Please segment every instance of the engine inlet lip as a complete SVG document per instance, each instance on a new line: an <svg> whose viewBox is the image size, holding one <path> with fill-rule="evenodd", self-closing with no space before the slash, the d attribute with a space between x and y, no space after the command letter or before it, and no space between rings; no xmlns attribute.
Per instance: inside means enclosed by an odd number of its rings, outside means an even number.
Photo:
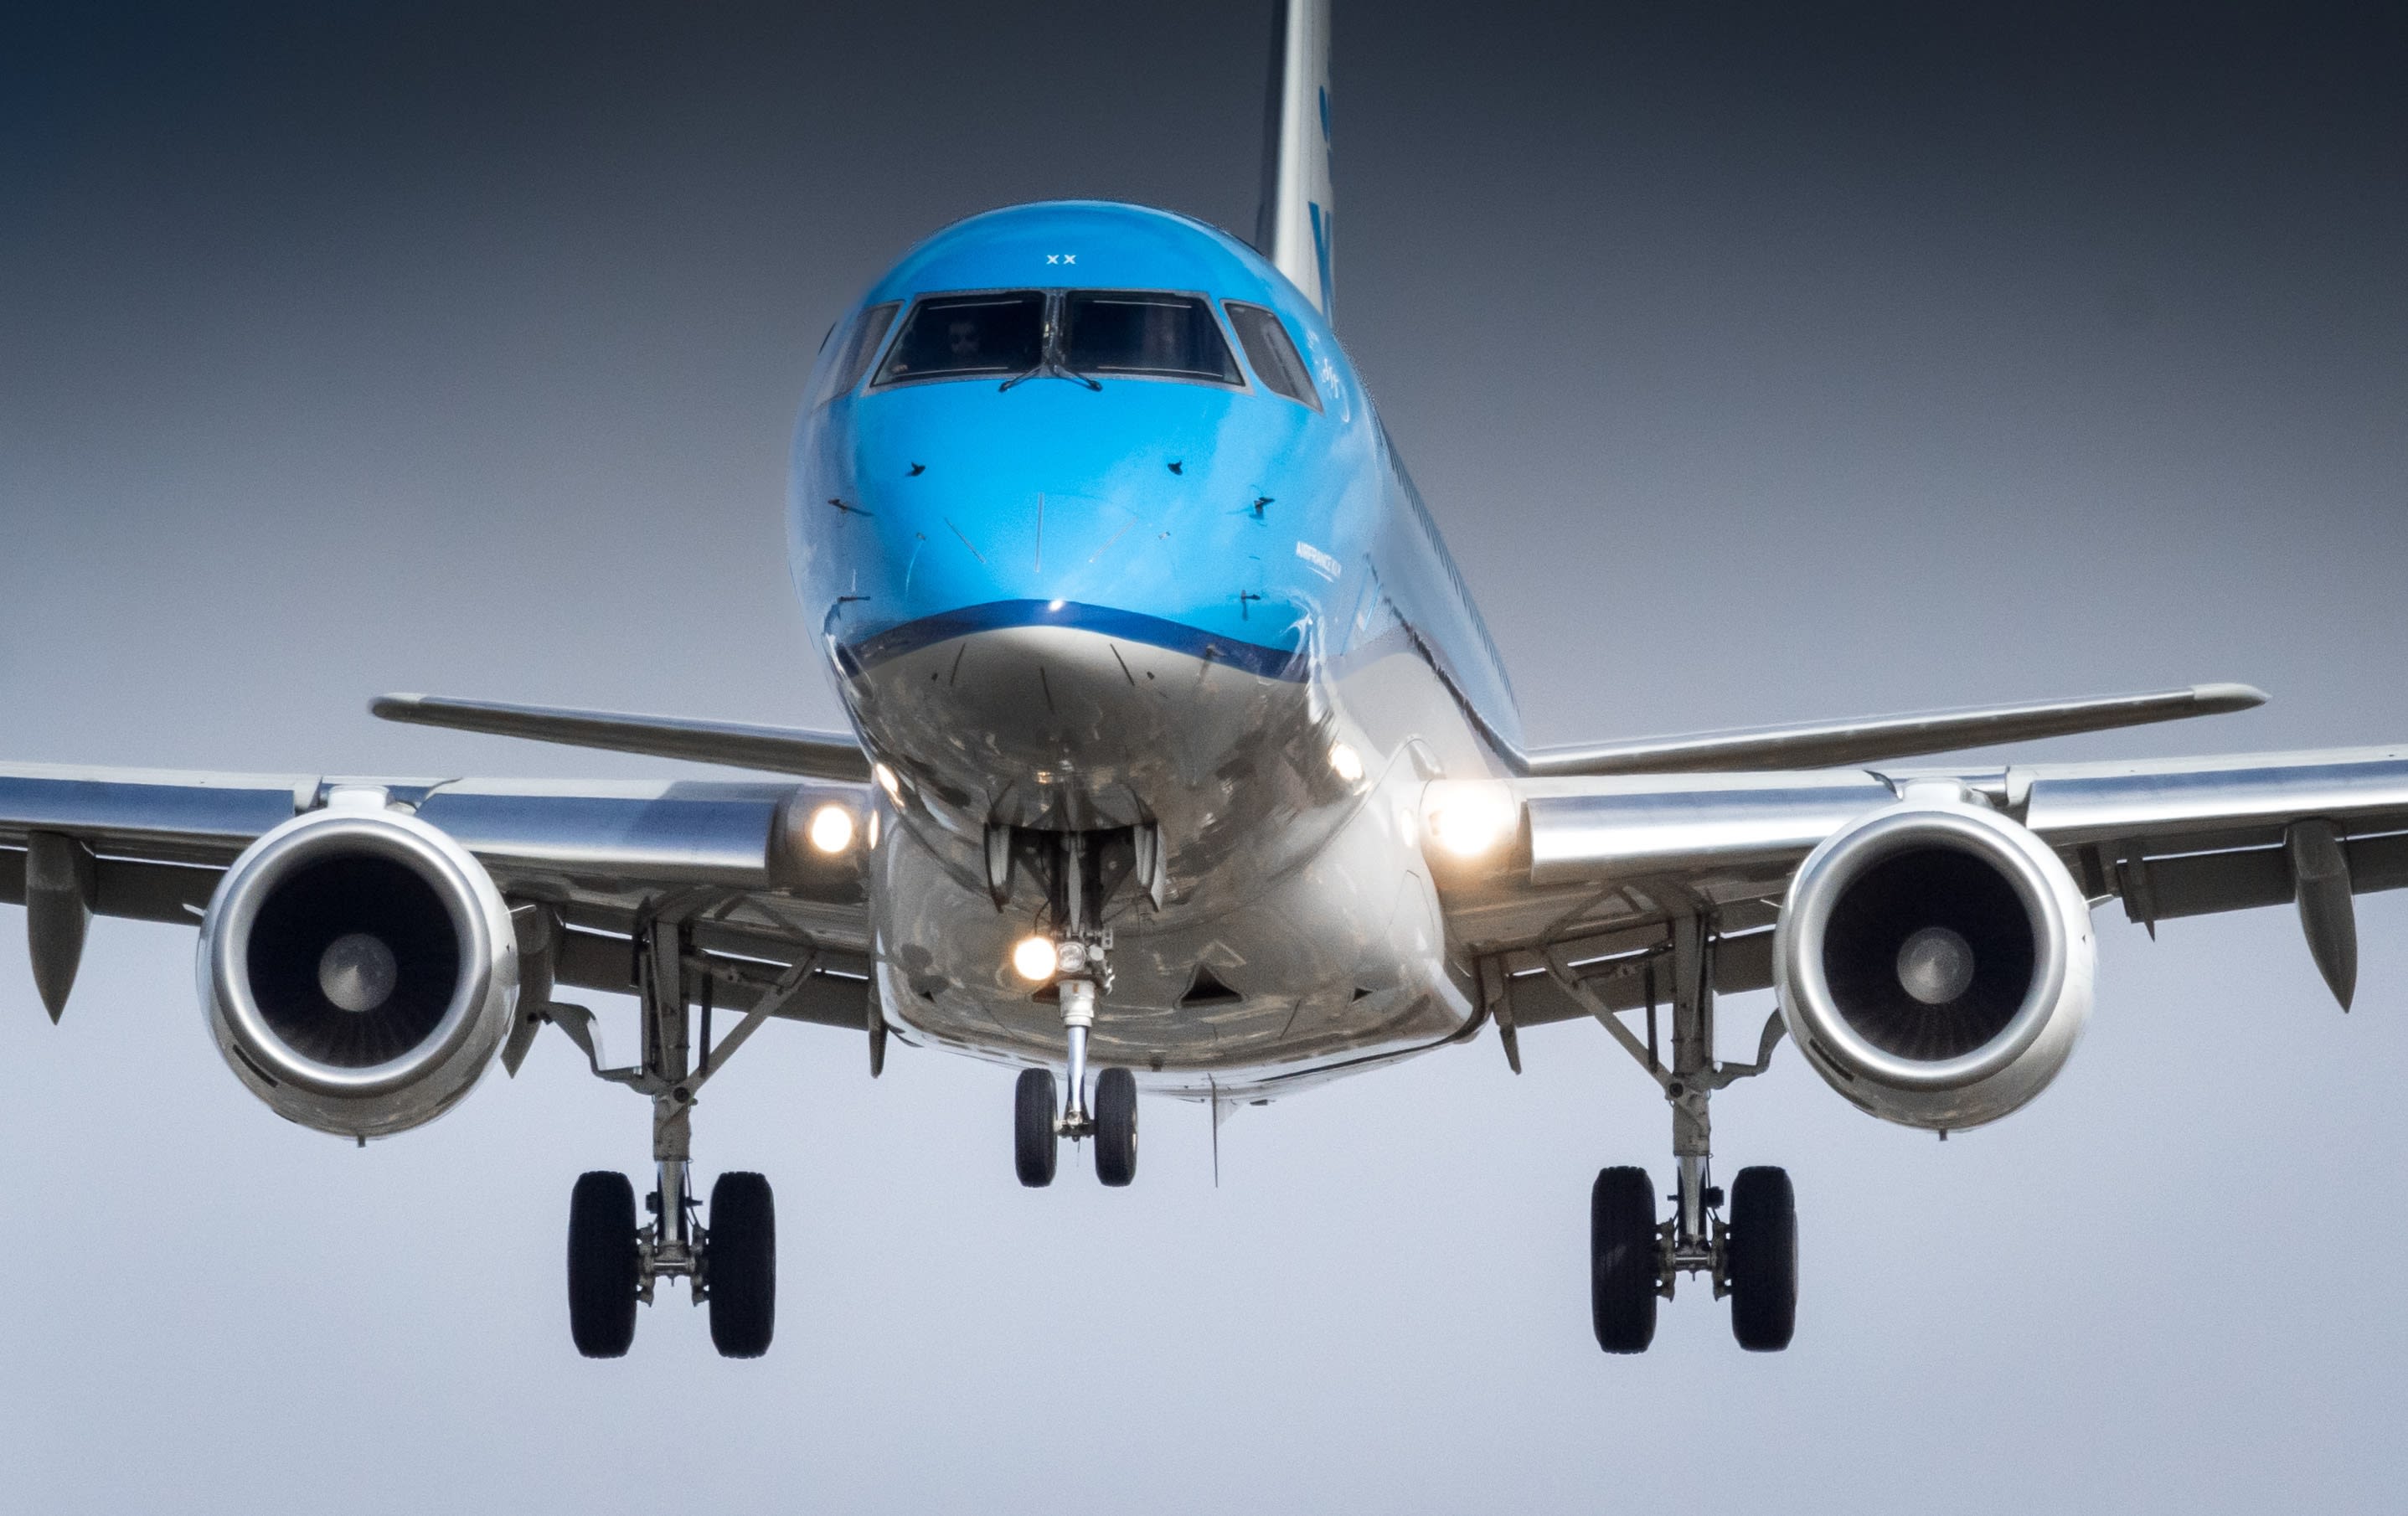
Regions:
<svg viewBox="0 0 2408 1516"><path fill-rule="evenodd" d="M203 989L242 1051L276 1079L311 1094L339 1099L366 1099L396 1093L444 1063L473 1037L492 984L493 936L478 906L479 891L454 843L418 819L389 811L340 816L315 810L264 835L230 867L203 921ZM251 991L245 970L259 908L281 880L331 854L369 854L401 865L425 880L441 899L461 948L461 968L441 1017L424 1043L395 1058L366 1067L346 1067L295 1053L273 1029Z"/></svg>
<svg viewBox="0 0 2408 1516"><path fill-rule="evenodd" d="M1800 865L1779 924L1774 962L1784 1014L1804 1023L1800 1047L1819 1047L1850 1072L1902 1091L1942 1092L1962 1089L1998 1075L2014 1065L2045 1030L2067 977L2071 946L2050 866L2057 861L2032 834L1991 811L1965 805L1907 804L1834 835ZM1849 886L1873 865L1906 851L1932 847L1970 853L1999 869L2025 908L2035 948L2031 985L2003 1030L1985 1046L1949 1060L1925 1061L1906 1058L1874 1045L1840 1013L1824 969L1825 935L1832 910Z"/></svg>

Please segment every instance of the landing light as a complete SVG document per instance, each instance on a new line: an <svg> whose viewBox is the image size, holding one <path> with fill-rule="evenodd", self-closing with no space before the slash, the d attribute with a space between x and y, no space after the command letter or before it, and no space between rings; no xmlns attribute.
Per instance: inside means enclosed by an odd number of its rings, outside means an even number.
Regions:
<svg viewBox="0 0 2408 1516"><path fill-rule="evenodd" d="M1050 938L1039 936L1030 936L1018 942L1011 952L1013 968L1022 978L1033 981L1040 981L1053 977L1058 965L1057 949Z"/></svg>
<svg viewBox="0 0 2408 1516"><path fill-rule="evenodd" d="M833 855L843 852L851 846L854 836L854 822L849 810L840 805L827 804L821 807L812 815L808 825L808 837L813 848L822 853Z"/></svg>
<svg viewBox="0 0 2408 1516"><path fill-rule="evenodd" d="M1502 785L1488 781L1433 785L1428 816L1429 837L1443 851L1457 857L1473 858L1491 852L1512 835L1519 822L1511 794Z"/></svg>
<svg viewBox="0 0 2408 1516"><path fill-rule="evenodd" d="M1329 765L1335 774L1343 781L1349 784L1359 782L1363 777L1364 766L1358 752L1348 744L1340 742L1332 746L1328 757Z"/></svg>

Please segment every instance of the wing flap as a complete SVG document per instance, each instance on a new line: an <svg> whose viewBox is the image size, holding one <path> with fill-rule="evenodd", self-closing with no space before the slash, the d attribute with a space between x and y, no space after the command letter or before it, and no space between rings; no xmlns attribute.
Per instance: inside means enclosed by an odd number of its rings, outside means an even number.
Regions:
<svg viewBox="0 0 2408 1516"><path fill-rule="evenodd" d="M2255 848L2148 859L2151 919L2172 919L2291 903L2296 890L2290 866L2282 848Z"/></svg>
<svg viewBox="0 0 2408 1516"><path fill-rule="evenodd" d="M92 909L99 916L178 924L197 923L222 873L215 867L101 857L94 864L95 888ZM0 903L22 905L25 902L25 851L21 849L0 849Z"/></svg>

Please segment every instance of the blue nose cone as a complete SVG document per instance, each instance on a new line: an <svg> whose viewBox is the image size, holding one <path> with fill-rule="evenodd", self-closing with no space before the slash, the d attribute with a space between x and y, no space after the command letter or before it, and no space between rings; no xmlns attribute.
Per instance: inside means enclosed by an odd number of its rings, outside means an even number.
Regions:
<svg viewBox="0 0 2408 1516"><path fill-rule="evenodd" d="M1303 634L1295 581L1302 568L1315 588L1326 583L1297 558L1297 521L1311 506L1288 462L1302 409L1240 391L1125 379L1097 389L1043 377L1006 390L992 380L928 384L864 395L851 410L850 492L797 501L798 528L826 608L824 632L847 676L892 655L978 630L1018 624L1076 625L1194 651L1210 643L1247 666L1283 664L1298 652Z"/></svg>

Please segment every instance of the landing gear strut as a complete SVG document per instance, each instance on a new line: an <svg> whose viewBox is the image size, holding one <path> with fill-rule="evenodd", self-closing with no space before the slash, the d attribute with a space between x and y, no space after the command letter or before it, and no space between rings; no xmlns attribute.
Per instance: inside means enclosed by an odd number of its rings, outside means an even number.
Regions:
<svg viewBox="0 0 2408 1516"><path fill-rule="evenodd" d="M809 976L809 961L791 969L714 1048L709 1041L711 980L698 976L703 1034L699 1067L690 1021L693 956L689 930L666 918L648 923L638 939L643 1053L637 1065L603 1067L587 1009L552 1003L542 1012L580 1045L596 1075L652 1098L655 1184L644 1203L650 1220L638 1224L634 1187L624 1174L603 1171L583 1174L572 1194L567 1265L571 1334L579 1352L588 1357L622 1357L633 1344L638 1306L652 1304L661 1280L684 1278L695 1304L709 1304L712 1342L725 1357L752 1358L766 1353L774 1335L776 1276L775 1207L769 1182L758 1173L723 1173L712 1186L706 1227L693 1188L690 1150L692 1112L700 1088Z"/></svg>
<svg viewBox="0 0 2408 1516"><path fill-rule="evenodd" d="M1096 851L1081 833L1063 833L1050 870L1049 907L1060 928L1054 938L1058 994L1066 1037L1067 1089L1056 1115L1054 1082L1049 1069L1030 1068L1020 1075L1015 1098L1015 1169L1024 1186L1050 1185L1055 1171L1059 1139L1095 1137L1096 1176L1105 1186L1123 1187L1133 1181L1137 1160L1137 1092L1133 1074L1125 1068L1106 1068L1096 1077L1093 1109L1087 1104L1088 1043L1100 996L1110 989L1111 932L1095 926L1096 907L1103 894Z"/></svg>
<svg viewBox="0 0 2408 1516"><path fill-rule="evenodd" d="M1559 986L1584 1005L1657 1080L1670 1108L1676 1179L1670 1217L1657 1221L1653 1183L1642 1167L1610 1167L1600 1172L1592 1190L1590 1258L1594 1328L1600 1349L1615 1353L1643 1352L1653 1340L1657 1300L1672 1298L1681 1275L1706 1275L1716 1297L1731 1299L1733 1335L1743 1349L1759 1352L1785 1349L1795 1330L1797 1236L1793 1190L1784 1169L1759 1166L1742 1170L1732 1187L1727 1220L1723 1191L1711 1181L1711 1095L1735 1080L1763 1073L1784 1029L1777 1011L1765 1027L1755 1064L1714 1064L1712 924L1697 914L1673 919L1669 951L1672 997L1672 1064L1665 1068L1655 1048L1654 967L1650 967L1649 1035L1644 1044L1552 953L1548 969Z"/></svg>

